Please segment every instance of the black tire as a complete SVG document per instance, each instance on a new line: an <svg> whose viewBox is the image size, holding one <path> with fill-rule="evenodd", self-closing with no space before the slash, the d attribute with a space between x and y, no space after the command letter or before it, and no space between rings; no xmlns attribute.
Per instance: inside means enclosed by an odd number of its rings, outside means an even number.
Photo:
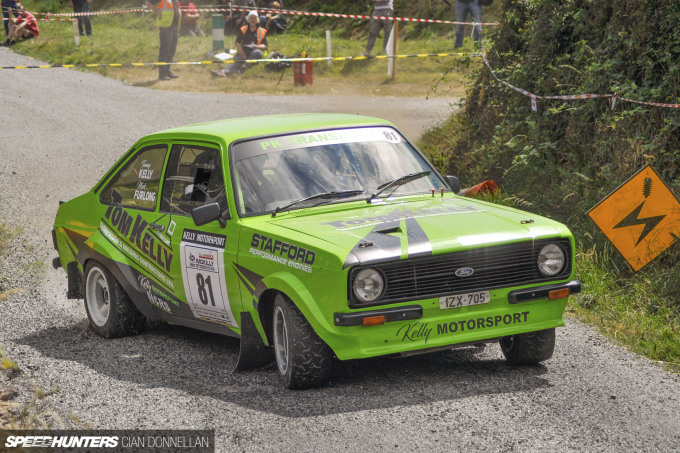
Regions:
<svg viewBox="0 0 680 453"><path fill-rule="evenodd" d="M499 342L503 353L510 364L517 365L532 365L547 360L552 357L555 345L555 328L550 329L504 337Z"/></svg>
<svg viewBox="0 0 680 453"><path fill-rule="evenodd" d="M282 384L288 389L304 389L322 386L327 384L330 378L333 352L315 332L307 321L294 304L284 294L278 294L275 299L272 326L272 333L278 372Z"/></svg>
<svg viewBox="0 0 680 453"><path fill-rule="evenodd" d="M145 318L136 308L121 286L109 270L96 261L91 261L86 265L84 283L84 293L85 305L90 327L95 333L104 338L116 338L139 333L144 326Z"/></svg>

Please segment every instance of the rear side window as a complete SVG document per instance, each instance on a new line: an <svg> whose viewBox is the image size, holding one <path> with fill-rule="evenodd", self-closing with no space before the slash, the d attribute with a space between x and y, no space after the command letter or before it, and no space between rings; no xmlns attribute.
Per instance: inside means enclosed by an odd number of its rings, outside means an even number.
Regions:
<svg viewBox="0 0 680 453"><path fill-rule="evenodd" d="M161 212L185 215L190 215L193 208L217 202L224 213L227 209L227 203L220 154L217 149L188 145L174 145L171 151L163 186Z"/></svg>
<svg viewBox="0 0 680 453"><path fill-rule="evenodd" d="M123 206L143 210L153 211L157 205L158 193L163 167L167 153L167 145L160 145L142 149L123 166L111 180L100 196L101 202L107 204L118 203Z"/></svg>

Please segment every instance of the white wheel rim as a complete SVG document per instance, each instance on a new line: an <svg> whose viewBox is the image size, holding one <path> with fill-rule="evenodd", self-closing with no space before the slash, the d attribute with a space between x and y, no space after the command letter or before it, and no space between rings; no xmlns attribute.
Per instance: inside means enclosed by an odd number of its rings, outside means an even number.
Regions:
<svg viewBox="0 0 680 453"><path fill-rule="evenodd" d="M279 371L282 375L286 374L288 367L288 339L286 321L281 307L276 307L274 315L274 339L276 360Z"/></svg>
<svg viewBox="0 0 680 453"><path fill-rule="evenodd" d="M93 267L88 274L86 282L86 299L89 315L91 320L96 326L101 327L105 325L108 319L110 311L110 293L107 280L101 269L97 267Z"/></svg>

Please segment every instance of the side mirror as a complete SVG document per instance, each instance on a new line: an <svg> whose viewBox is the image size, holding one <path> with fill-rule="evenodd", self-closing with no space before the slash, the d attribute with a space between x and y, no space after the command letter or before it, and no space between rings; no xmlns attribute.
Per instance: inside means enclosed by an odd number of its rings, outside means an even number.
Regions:
<svg viewBox="0 0 680 453"><path fill-rule="evenodd" d="M444 178L449 186L454 193L459 194L461 189L460 181L458 177L450 175L448 175Z"/></svg>
<svg viewBox="0 0 680 453"><path fill-rule="evenodd" d="M193 220L196 226L201 226L215 220L220 220L220 226L222 227L226 226L226 221L223 219L221 210L218 203L211 203L193 209L191 212Z"/></svg>

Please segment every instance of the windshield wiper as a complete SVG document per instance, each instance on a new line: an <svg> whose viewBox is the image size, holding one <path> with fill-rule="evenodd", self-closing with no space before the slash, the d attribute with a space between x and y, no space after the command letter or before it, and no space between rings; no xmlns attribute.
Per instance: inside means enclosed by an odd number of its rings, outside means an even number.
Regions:
<svg viewBox="0 0 680 453"><path fill-rule="evenodd" d="M388 189L395 188L390 194L394 192L400 186L429 175L431 174L431 171L424 171L422 172L414 173L406 175L400 177L390 181L377 187L377 191L368 198L367 201L369 203L381 194Z"/></svg>
<svg viewBox="0 0 680 453"><path fill-rule="evenodd" d="M358 189L359 190L354 190L332 191L328 192L320 193L307 197L296 200L282 207L278 207L272 212L272 217L275 217L277 213L282 211L287 210L296 205L300 203L312 200L329 200L342 198L346 198L363 194L366 192L364 190Z"/></svg>

